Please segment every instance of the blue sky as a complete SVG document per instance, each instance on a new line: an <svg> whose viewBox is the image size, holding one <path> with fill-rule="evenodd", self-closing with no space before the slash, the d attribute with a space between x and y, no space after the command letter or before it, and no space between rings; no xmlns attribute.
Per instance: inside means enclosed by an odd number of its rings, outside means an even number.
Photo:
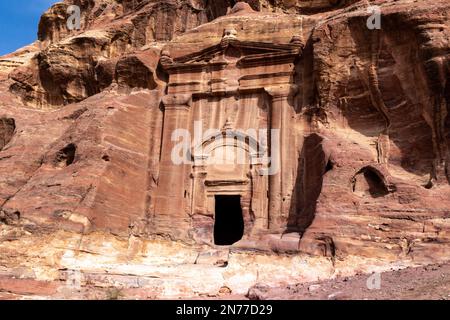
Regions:
<svg viewBox="0 0 450 320"><path fill-rule="evenodd" d="M37 39L38 22L41 15L54 3L59 2L56 0L0 0L0 56L14 51L23 46L31 43Z"/></svg>

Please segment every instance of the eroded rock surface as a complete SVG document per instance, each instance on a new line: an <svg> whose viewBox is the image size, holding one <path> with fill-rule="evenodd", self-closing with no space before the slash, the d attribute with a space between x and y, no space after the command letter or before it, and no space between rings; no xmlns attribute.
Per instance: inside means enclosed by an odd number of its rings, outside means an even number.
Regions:
<svg viewBox="0 0 450 320"><path fill-rule="evenodd" d="M178 0L168 1L68 0L54 5L41 18L37 42L0 59L0 260L6 278L0 278L0 290L30 287L34 294L67 296L54 281L67 281L63 270L80 271L84 278L107 287L118 282L129 291L141 283L159 290L153 298L217 294L232 291L244 296L253 285L296 283L382 269L442 262L450 259L450 5L447 0L421 1L236 1ZM260 144L247 138L242 145L226 139L226 131L277 129L280 133L280 172L270 176L257 174L267 166L254 147ZM215 220L217 196L239 196L242 240L225 249L214 245ZM174 142L171 135L175 129L185 129L194 137L195 122L201 120L203 130L217 127L222 144L208 137L200 141L201 148L190 148L191 164L175 165L171 158ZM226 145L246 152L252 160L229 166L214 163L215 151ZM67 30L68 5L80 5L82 16L81 30ZM379 5L382 15L382 29L369 30L366 25L369 5ZM165 260L173 246L183 246L183 257ZM186 273L182 278L165 269L167 264L183 267ZM196 287L195 279L203 271L211 281L204 287ZM51 242L45 253L25 249L34 242L44 245ZM256 262L262 265L240 276L237 271ZM23 274L24 284L13 283L14 272ZM130 262L136 269L126 270L124 262ZM100 275L113 272L117 278Z"/></svg>

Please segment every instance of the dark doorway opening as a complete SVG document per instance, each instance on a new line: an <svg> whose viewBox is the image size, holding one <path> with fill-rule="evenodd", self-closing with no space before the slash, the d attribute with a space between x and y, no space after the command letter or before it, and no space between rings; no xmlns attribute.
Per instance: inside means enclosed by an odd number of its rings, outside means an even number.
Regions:
<svg viewBox="0 0 450 320"><path fill-rule="evenodd" d="M214 237L215 244L222 246L231 245L241 240L244 234L244 222L241 204L241 196L227 196L217 195L215 198L215 214Z"/></svg>

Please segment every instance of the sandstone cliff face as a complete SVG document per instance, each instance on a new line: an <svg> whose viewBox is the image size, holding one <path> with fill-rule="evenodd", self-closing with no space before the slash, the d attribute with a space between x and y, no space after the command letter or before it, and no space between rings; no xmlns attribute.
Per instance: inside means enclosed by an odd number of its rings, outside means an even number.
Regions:
<svg viewBox="0 0 450 320"><path fill-rule="evenodd" d="M368 1L294 1L250 0L246 2L194 0L186 1L76 0L56 4L42 16L36 43L0 59L0 257L8 273L21 267L31 269L30 279L62 280L60 269L84 271L88 278L114 269L118 261L136 265L134 271L120 269L119 273L134 274L137 279L107 279L126 286L143 276L151 287L161 285L157 297L170 296L174 283L183 283L186 296L219 290L223 285L241 293L259 281L270 282L271 275L278 272L277 281L304 281L314 279L313 265L322 278L381 267L374 259L403 265L450 260L450 31L450 6L448 1L369 1L382 9L382 29L373 31L366 27ZM168 124L164 95L185 85L188 91L214 86L203 78L197 83L184 74L175 77L167 70L194 57L195 63L218 58L207 51L223 42L224 30L235 30L243 54L253 54L269 43L269 50L298 41L299 53L292 64L293 72L287 77L295 91L286 101L288 130L284 156L287 162L282 188L289 190L282 198L280 228L250 234L224 253L203 238L212 218L203 206L193 215L189 204L196 195L186 191L177 217L159 217L161 190L165 175L163 131ZM252 92L245 96L218 95L208 100L208 111L201 119L223 126L227 117L236 116L239 124L271 122L270 97ZM188 274L195 274L197 265L218 264L228 263L232 271L207 269L212 287L196 288ZM178 240L191 245L170 261L156 259L154 250L178 251L160 239ZM80 5L82 18L80 31L69 31L66 26L68 5ZM270 254L289 253L290 257L278 257L280 270L263 256L253 256L254 249ZM163 268L166 263L186 264L186 275L180 278ZM171 280L163 285L152 282L152 277L141 270L151 267ZM276 75L283 72L255 63L252 80L263 74ZM238 269L257 262L262 266L242 275L251 281L239 284ZM224 80L229 86L246 82L235 72ZM188 184L189 174L172 183L173 190ZM255 208L250 204L246 228L253 223ZM204 105L200 97L192 102L192 111ZM231 62L238 54L231 50L224 55ZM307 271L290 273L294 265ZM20 249L26 243L36 254ZM252 190L257 199L265 192ZM169 227L157 225L161 218ZM48 242L47 254L40 250ZM236 105L247 112L236 112ZM199 232L190 232L192 225Z"/></svg>
<svg viewBox="0 0 450 320"><path fill-rule="evenodd" d="M316 212L316 218L308 232L315 230L321 233L326 225L334 228L347 213L351 222L357 214L363 221L368 218L364 228L374 228L377 232L371 236L382 240L393 224L403 231L430 233L420 240L405 234L391 234L386 237L398 238L397 251L406 255L423 250L424 243L441 242L440 236L449 237L442 228L441 221L445 226L449 207L447 196L449 180L448 159L449 148L448 131L448 85L448 44L448 8L442 7L434 15L427 7L419 5L407 13L403 10L407 5L387 6L383 13L383 24L388 27L377 32L360 27L363 18L352 12L345 17L334 17L315 30L312 36L315 68L314 73L319 92L316 106L321 110L323 128L317 128L325 138L333 131L328 143L331 163L336 170L332 170L325 175L324 184ZM327 195L327 191L348 198L348 207L344 209ZM349 160L348 151L354 149L349 143L366 146L357 148ZM340 190L336 185L344 186L345 181L352 186ZM374 215L383 220L374 224Z"/></svg>

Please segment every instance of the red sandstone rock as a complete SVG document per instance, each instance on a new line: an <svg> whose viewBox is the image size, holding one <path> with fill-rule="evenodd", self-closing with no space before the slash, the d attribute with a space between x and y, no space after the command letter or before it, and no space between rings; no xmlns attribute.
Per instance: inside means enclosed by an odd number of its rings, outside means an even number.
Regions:
<svg viewBox="0 0 450 320"><path fill-rule="evenodd" d="M29 295L50 296L54 295L58 286L58 283L50 282L38 281L27 279L17 279L4 277L0 277L0 290L3 292L8 292L21 295Z"/></svg>

